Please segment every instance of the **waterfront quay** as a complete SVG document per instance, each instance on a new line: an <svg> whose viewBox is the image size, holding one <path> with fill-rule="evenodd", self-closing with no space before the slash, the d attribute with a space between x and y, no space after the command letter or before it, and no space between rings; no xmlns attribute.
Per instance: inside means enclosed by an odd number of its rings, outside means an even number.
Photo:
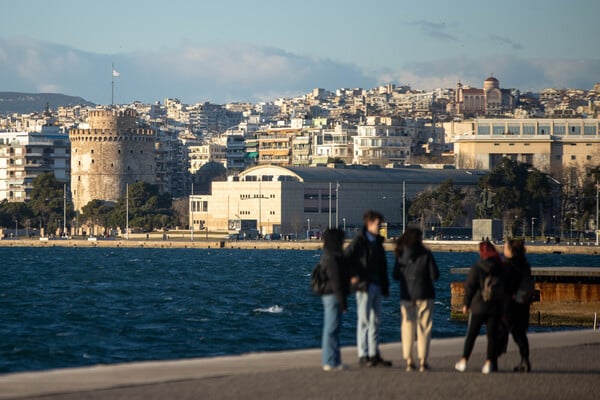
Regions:
<svg viewBox="0 0 600 400"><path fill-rule="evenodd" d="M452 367L462 352L463 338L439 339L432 340L430 361L431 371L426 373L405 372L400 343L382 344L382 353L395 364L391 368L360 368L356 365L355 347L344 347L341 358L351 367L346 371L324 373L320 367L320 348L287 352L256 353L237 356L157 362L147 362L0 375L0 399L43 399L47 400L102 399L277 399L377 399L392 398L437 399L476 398L489 400L512 398L535 399L597 399L600 392L600 331L576 330L548 333L529 334L533 372L526 374L513 373L512 368L519 360L518 351L511 339L507 354L499 358L499 372L489 375L481 374L480 369L485 357L486 337L479 337L465 373L456 372Z"/></svg>
<svg viewBox="0 0 600 400"><path fill-rule="evenodd" d="M94 247L153 248L182 248L215 249L219 248L256 250L265 249L298 250L320 250L323 244L319 239L309 240L226 240L223 235L215 234L206 235L197 233L192 240L189 232L180 232L165 234L161 233L143 234L132 234L129 239L119 238L104 239L100 238L92 238L52 239L40 240L36 238L31 239L21 238L0 240L0 246L13 247ZM593 255L600 254L600 247L590 244L581 245L528 245L527 252L531 254L570 254ZM435 252L478 252L478 241L424 241L426 246ZM384 244L387 251L393 251L395 244L393 240L389 239Z"/></svg>

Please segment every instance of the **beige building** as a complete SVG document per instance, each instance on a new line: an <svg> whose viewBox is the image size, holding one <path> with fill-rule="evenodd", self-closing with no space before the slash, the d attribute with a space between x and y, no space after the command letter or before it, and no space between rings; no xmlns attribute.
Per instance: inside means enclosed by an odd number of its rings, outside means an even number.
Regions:
<svg viewBox="0 0 600 400"><path fill-rule="evenodd" d="M248 169L226 182L212 182L212 195L193 195L190 201L191 217L190 222L196 232L205 229L222 232L233 232L245 221L250 222L264 234L272 233L293 234L303 237L308 229L321 231L330 226L360 227L363 213L368 209L376 209L383 213L387 221L400 225L403 220L402 204L403 192L408 200L424 190L436 186L448 179L452 179L458 186L475 186L482 173L475 171L447 170L431 170L412 168L389 169L369 167L347 166L343 168L309 167L286 167L265 165Z"/></svg>
<svg viewBox="0 0 600 400"><path fill-rule="evenodd" d="M454 146L456 167L464 169L492 169L505 157L529 164L542 171L549 173L558 178L566 168L575 167L583 171L586 167L600 165L600 120L596 119L478 119L468 123L463 123L455 127Z"/></svg>
<svg viewBox="0 0 600 400"><path fill-rule="evenodd" d="M216 143L210 143L210 144L191 146L188 147L188 157L190 165L189 168L189 172L193 174L198 171L201 167L210 162L215 162L223 164L226 168L227 164L227 146Z"/></svg>
<svg viewBox="0 0 600 400"><path fill-rule="evenodd" d="M457 86L454 100L448 104L448 111L453 114L470 116L477 115L485 115L490 116L497 115L501 115L514 109L516 101L510 90L500 88L498 79L491 76L484 80L483 89L473 88L463 85L459 82Z"/></svg>
<svg viewBox="0 0 600 400"><path fill-rule="evenodd" d="M374 165L385 166L389 164L403 164L409 161L412 139L410 131L405 125L399 125L393 118L375 117L368 117L367 124L357 126L357 135L353 137L353 164Z"/></svg>

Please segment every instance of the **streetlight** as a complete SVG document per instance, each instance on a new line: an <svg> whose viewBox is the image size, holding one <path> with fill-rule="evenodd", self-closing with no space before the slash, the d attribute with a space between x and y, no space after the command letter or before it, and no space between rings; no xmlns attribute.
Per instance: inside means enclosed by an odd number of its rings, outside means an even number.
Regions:
<svg viewBox="0 0 600 400"><path fill-rule="evenodd" d="M344 217L342 218L343 224L343 229L345 233L346 230L346 218Z"/></svg>
<svg viewBox="0 0 600 400"><path fill-rule="evenodd" d="M576 220L575 218L570 218L571 229L571 233L570 235L571 239L573 239L573 235L574 225L573 221L577 221Z"/></svg>
<svg viewBox="0 0 600 400"><path fill-rule="evenodd" d="M531 233L532 242L536 241L535 240L534 229L534 223L537 218L536 217L532 217L531 222L532 226Z"/></svg>
<svg viewBox="0 0 600 400"><path fill-rule="evenodd" d="M307 218L307 240L310 240L310 218Z"/></svg>

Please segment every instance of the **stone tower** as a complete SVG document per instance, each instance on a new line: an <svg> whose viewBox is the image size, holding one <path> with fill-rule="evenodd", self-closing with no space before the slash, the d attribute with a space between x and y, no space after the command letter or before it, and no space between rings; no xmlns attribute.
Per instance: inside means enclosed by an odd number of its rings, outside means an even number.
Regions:
<svg viewBox="0 0 600 400"><path fill-rule="evenodd" d="M133 110L118 111L113 109L91 110L88 115L89 129L72 129L69 133L71 144L71 184L72 196L75 210L79 210L93 199L116 201L121 197L125 197L126 185L141 181L155 184L156 178L155 149L155 135L153 130L138 128L136 123L137 113Z"/></svg>

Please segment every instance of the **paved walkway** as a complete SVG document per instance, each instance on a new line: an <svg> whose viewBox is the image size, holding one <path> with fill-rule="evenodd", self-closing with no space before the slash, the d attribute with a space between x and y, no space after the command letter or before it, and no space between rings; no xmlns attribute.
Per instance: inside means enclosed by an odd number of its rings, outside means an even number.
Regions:
<svg viewBox="0 0 600 400"><path fill-rule="evenodd" d="M348 371L324 373L320 368L320 351L316 349L286 352L251 354L239 356L160 362L150 362L0 375L0 399L149 399L387 399L392 398L415 399L575 399L579 400L600 398L600 331L582 330L580 331L530 334L533 373L517 374L510 372L519 358L512 342L508 354L499 359L500 372L487 376L479 372L484 360L485 337L479 337L466 373L453 372L453 365L461 354L463 338L433 340L430 363L433 371L427 373L405 372L403 368L400 343L382 345L382 354L395 362L392 368L357 368L355 348L344 348L343 358L351 367Z"/></svg>

